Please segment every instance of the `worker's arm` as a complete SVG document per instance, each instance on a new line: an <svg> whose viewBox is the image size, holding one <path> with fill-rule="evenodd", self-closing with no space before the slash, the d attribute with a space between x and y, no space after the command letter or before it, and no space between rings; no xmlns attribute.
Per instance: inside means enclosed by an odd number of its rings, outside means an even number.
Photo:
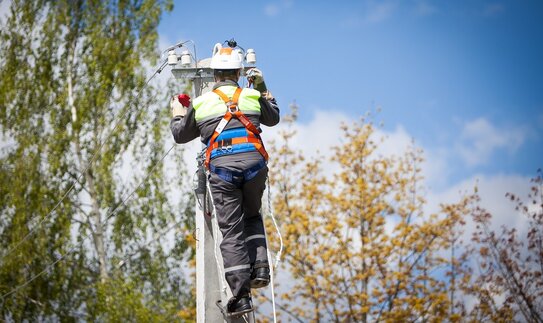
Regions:
<svg viewBox="0 0 543 323"><path fill-rule="evenodd" d="M275 99L267 88L265 84L264 78L262 72L256 68L252 68L247 71L247 78L249 82L253 84L253 88L261 93L259 100L261 110L260 123L268 126L272 126L277 125L280 119L279 109Z"/></svg>
<svg viewBox="0 0 543 323"><path fill-rule="evenodd" d="M185 95L180 95L178 100L175 96L175 102L172 97L171 109L172 107L172 119L170 123L172 134L176 143L186 143L200 136L200 133L196 123L194 110L190 104L190 98Z"/></svg>
<svg viewBox="0 0 543 323"><path fill-rule="evenodd" d="M260 123L267 126L274 126L279 123L280 119L280 111L275 99L269 92L265 92L269 95L264 95L259 98L259 102L261 107Z"/></svg>

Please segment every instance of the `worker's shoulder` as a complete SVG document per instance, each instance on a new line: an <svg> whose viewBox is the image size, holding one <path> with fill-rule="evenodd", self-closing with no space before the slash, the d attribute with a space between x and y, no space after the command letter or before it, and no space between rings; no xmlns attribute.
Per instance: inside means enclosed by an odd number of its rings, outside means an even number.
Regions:
<svg viewBox="0 0 543 323"><path fill-rule="evenodd" d="M193 100L193 107L196 109L200 106L206 101L212 99L217 99L213 97L217 95L212 92L206 92Z"/></svg>
<svg viewBox="0 0 543 323"><path fill-rule="evenodd" d="M260 92L254 89L250 88L243 88L242 95L243 93L243 96L257 99L261 96Z"/></svg>

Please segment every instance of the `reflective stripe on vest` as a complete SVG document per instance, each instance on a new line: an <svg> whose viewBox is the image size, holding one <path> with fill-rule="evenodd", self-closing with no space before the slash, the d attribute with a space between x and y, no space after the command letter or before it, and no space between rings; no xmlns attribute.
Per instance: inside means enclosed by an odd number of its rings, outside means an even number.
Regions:
<svg viewBox="0 0 543 323"><path fill-rule="evenodd" d="M195 112L195 118L196 122L199 122L224 116L226 109L225 102L218 96L214 93L210 91L195 99L193 103L193 108ZM243 88L238 101L238 107L245 115L260 115L260 104L258 101L261 93L253 89ZM233 96L237 88L236 86L225 85L220 87L221 92L230 98Z"/></svg>

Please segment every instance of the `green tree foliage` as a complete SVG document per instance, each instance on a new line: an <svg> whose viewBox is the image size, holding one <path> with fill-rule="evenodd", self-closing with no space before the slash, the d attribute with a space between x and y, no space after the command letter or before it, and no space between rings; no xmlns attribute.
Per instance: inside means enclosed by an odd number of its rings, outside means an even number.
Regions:
<svg viewBox="0 0 543 323"><path fill-rule="evenodd" d="M99 1L89 0L30 1L13 0L7 18L0 28L0 122L4 147L0 154L0 297L0 320L44 319L126 321L169 321L187 304L194 304L184 282L186 262L193 255L185 237L190 200L173 195L170 184L187 184L186 171L180 162L167 173L162 159L169 147L165 147L165 138L169 137L167 109L158 103L165 98L160 89L146 85L146 67L156 63L157 27L162 13L173 8L170 0ZM162 233L174 223L181 223L168 235ZM179 158L179 149L170 154Z"/></svg>

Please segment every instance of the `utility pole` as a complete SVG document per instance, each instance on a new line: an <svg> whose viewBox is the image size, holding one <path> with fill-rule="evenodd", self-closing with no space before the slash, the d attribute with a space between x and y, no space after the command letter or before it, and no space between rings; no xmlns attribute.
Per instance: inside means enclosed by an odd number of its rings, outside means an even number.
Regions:
<svg viewBox="0 0 543 323"><path fill-rule="evenodd" d="M197 171L197 182L195 186L196 200L195 214L196 236L196 285L197 313L196 322L201 323L229 322L236 323L255 322L253 311L239 318L228 318L223 311L232 294L224 276L224 270L222 256L219 248L222 238L218 225L205 171L204 160L204 154L200 153L197 157L198 166ZM193 46L192 51L184 46L187 42L175 45L170 48L167 61L175 78L185 83L192 85L192 98L197 97L211 90L214 84L213 70L209 66L211 58L206 58L199 61L196 56L196 50L193 42L189 41ZM183 50L179 56L175 51L179 47Z"/></svg>

